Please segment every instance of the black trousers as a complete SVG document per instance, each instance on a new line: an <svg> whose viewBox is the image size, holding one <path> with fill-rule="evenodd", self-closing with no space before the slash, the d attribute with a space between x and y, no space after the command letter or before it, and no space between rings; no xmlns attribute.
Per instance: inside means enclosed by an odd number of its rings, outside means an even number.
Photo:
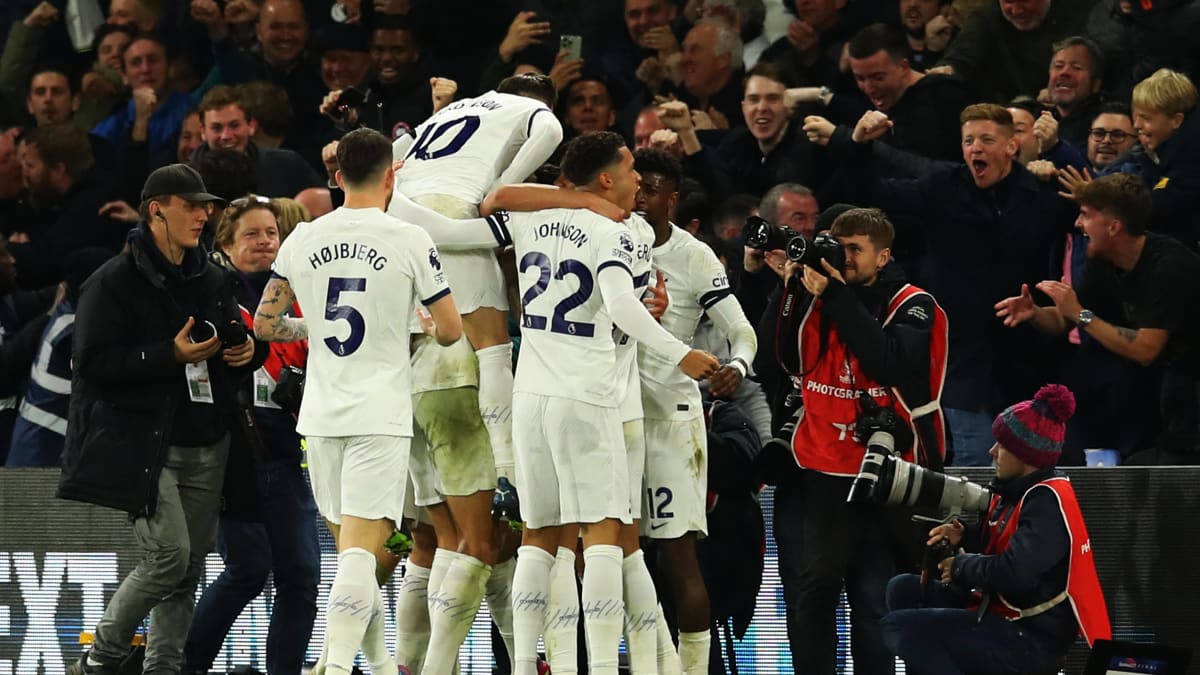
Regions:
<svg viewBox="0 0 1200 675"><path fill-rule="evenodd" d="M888 675L894 673L894 658L884 643L880 621L886 612L886 587L897 571L895 540L899 536L920 535L917 529L903 526L907 515L898 509L846 503L852 479L802 469L797 477L777 487L775 495L774 535L779 551L779 568L784 592L788 636L795 672L801 675L833 675L837 668L836 612L844 586L851 609L851 652L855 674Z"/></svg>

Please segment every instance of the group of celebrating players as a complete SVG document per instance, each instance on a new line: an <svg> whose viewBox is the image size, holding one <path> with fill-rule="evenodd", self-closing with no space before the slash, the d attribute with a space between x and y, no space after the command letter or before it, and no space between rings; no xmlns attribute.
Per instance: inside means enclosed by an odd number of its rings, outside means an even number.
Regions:
<svg viewBox="0 0 1200 675"><path fill-rule="evenodd" d="M360 648L373 673L449 673L484 597L519 675L537 674L539 634L554 673L576 672L577 624L582 613L590 672L615 675L624 634L632 673L707 673L709 648L708 599L696 560L695 541L706 532L706 432L698 380L708 379L715 393L732 392L746 375L756 350L755 338L713 250L670 222L668 205L678 185L678 164L662 153L640 150L637 160L615 133L588 133L570 141L561 161L559 187L521 184L547 160L563 138L552 110L556 88L544 75L519 75L504 80L494 91L450 104L395 144L371 129L353 130L338 143L338 183L345 193L344 207L299 227L282 245L254 324L262 340L310 340L306 387L297 428L306 437L313 494L338 543L338 567L328 599L326 640L317 672L349 672ZM396 606L397 640L393 654L384 640L384 603L378 583L395 563L383 545L402 520L412 522L415 547L408 557ZM638 536L658 540L679 618L678 650L666 626ZM521 342L515 377L509 331L509 287L501 262L514 248ZM731 344L727 363L689 345L704 313ZM582 539L582 593L577 589L576 552ZM523 523L520 547L506 521Z"/></svg>

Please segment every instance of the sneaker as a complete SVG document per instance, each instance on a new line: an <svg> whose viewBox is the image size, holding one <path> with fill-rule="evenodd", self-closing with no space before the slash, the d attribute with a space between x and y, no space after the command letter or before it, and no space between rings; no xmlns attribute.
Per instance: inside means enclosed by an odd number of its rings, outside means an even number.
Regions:
<svg viewBox="0 0 1200 675"><path fill-rule="evenodd" d="M87 660L89 652L84 652L78 660L68 665L65 671L66 675L118 675L117 670L108 666L102 665L92 665L88 664Z"/></svg>
<svg viewBox="0 0 1200 675"><path fill-rule="evenodd" d="M507 521L513 528L519 530L522 520L520 512L519 499L516 489L506 477L501 476L497 481L497 486L492 502L492 515L494 519Z"/></svg>

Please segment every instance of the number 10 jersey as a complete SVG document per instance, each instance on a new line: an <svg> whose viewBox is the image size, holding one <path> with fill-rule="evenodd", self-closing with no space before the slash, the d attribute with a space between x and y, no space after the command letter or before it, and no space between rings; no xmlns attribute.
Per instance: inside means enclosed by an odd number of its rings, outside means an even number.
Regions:
<svg viewBox="0 0 1200 675"><path fill-rule="evenodd" d="M524 182L550 155L563 137L561 126L551 110L542 102L531 98L491 91L475 98L454 102L430 117L414 130L415 138L404 157L404 165L397 174L396 189L411 198L434 194L447 195L477 205L496 184ZM522 161L514 161L520 153ZM521 152L527 144L531 148Z"/></svg>
<svg viewBox="0 0 1200 675"><path fill-rule="evenodd" d="M516 249L519 286L522 308L521 327L522 343L514 380L514 391L570 399L604 407L616 407L618 389L613 324L600 293L598 274L612 265L631 275L635 252L634 238L627 227L585 210L553 209L527 213L507 212L509 228Z"/></svg>
<svg viewBox="0 0 1200 675"><path fill-rule="evenodd" d="M302 223L281 246L272 271L288 281L304 314L309 342L305 389L297 426L300 434L330 437L373 435L412 436L412 425L409 335L414 296L428 306L450 293L435 246L423 229L387 215L378 209L348 209L343 207L310 223Z"/></svg>

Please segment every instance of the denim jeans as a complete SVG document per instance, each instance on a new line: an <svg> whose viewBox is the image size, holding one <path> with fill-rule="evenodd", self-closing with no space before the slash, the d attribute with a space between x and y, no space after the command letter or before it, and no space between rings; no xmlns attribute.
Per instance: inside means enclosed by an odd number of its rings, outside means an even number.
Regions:
<svg viewBox="0 0 1200 675"><path fill-rule="evenodd" d="M257 483L263 518L262 523L223 517L220 522L218 550L225 562L225 569L205 592L198 603L185 651L187 671L209 672L230 628L248 603L264 589L269 573L274 573L274 597L266 647L266 670L269 675L294 675L301 671L316 615L320 562L315 503L298 462L294 460L270 460L257 463Z"/></svg>
<svg viewBox="0 0 1200 675"><path fill-rule="evenodd" d="M836 668L836 611L844 585L851 610L851 649L855 672L874 675L894 673L894 659L883 643L879 621L885 613L885 588L896 569L881 511L876 507L845 503L852 479L803 470L796 479L780 485L775 492L774 534L779 552L779 567L784 593L788 638L795 671L803 675L834 675Z"/></svg>
<svg viewBox="0 0 1200 675"><path fill-rule="evenodd" d="M133 528L136 541L144 557L116 590L96 628L92 657L103 664L119 664L128 654L134 633L149 613L150 621L143 671L146 675L179 673L188 628L193 618L195 592L207 553L212 549L219 517L220 499L229 442L228 435L216 444L205 447L169 447L164 467L159 475L157 508L153 516L133 519Z"/></svg>
<svg viewBox="0 0 1200 675"><path fill-rule="evenodd" d="M922 590L919 575L903 574L892 579L887 588L888 613L882 622L884 640L890 650L905 662L908 672L918 675L966 675L1037 673L1055 671L1058 655L1025 631L1018 622L1011 622L989 611L977 618L977 612L964 609L967 596L933 580Z"/></svg>
<svg viewBox="0 0 1200 675"><path fill-rule="evenodd" d="M977 467L991 466L992 462L989 452L994 442L991 430L994 416L985 413L961 409L943 408L951 437L951 449L953 453L953 466L960 467L972 466Z"/></svg>

